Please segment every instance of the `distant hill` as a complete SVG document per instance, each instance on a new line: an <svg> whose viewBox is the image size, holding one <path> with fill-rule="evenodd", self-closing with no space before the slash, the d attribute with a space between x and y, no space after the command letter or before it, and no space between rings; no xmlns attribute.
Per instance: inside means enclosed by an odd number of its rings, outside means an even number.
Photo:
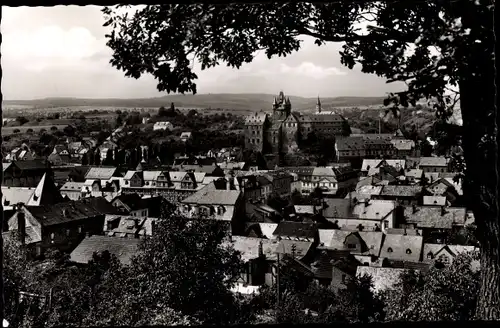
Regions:
<svg viewBox="0 0 500 328"><path fill-rule="evenodd" d="M85 106L102 107L124 107L149 108L153 107L158 108L162 106L168 107L172 101L178 108L187 108L214 109L218 108L239 111L246 111L269 110L274 96L273 94L198 94L196 95L189 94L185 95L170 95L154 98L130 99L95 99L73 98L49 98L30 100L4 100L3 104L6 108L13 107L18 108L24 106L32 108L71 107ZM332 98L320 98L324 110L335 107L345 107L356 106L360 107L369 106L382 106L384 97L336 97ZM315 110L316 98L310 98L289 96L294 110Z"/></svg>

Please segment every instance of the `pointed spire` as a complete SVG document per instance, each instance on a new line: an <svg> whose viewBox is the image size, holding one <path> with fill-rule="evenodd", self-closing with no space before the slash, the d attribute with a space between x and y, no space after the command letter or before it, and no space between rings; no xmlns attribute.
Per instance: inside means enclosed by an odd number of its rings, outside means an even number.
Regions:
<svg viewBox="0 0 500 328"><path fill-rule="evenodd" d="M316 105L316 109L318 113L321 113L321 104L320 99L318 94L318 96Z"/></svg>

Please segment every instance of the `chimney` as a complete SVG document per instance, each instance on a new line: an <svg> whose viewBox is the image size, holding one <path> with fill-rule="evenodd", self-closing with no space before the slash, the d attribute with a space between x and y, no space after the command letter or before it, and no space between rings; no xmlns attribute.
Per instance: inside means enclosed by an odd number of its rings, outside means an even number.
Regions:
<svg viewBox="0 0 500 328"><path fill-rule="evenodd" d="M259 243L259 257L260 257L264 256L263 247L263 243L261 240Z"/></svg>
<svg viewBox="0 0 500 328"><path fill-rule="evenodd" d="M18 227L18 232L19 240L23 246L24 244L25 246L26 234L26 226L25 213L20 210L19 209L17 213Z"/></svg>

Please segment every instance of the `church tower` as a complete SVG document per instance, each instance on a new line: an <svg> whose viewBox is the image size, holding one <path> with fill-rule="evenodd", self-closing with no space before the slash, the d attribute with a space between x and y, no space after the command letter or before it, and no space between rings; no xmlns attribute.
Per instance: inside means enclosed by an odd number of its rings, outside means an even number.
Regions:
<svg viewBox="0 0 500 328"><path fill-rule="evenodd" d="M275 96L273 103L273 120L283 121L284 120L291 114L291 103L289 97L285 97L285 96L282 90L280 92L277 98Z"/></svg>
<svg viewBox="0 0 500 328"><path fill-rule="evenodd" d="M318 96L316 106L316 111L317 113L321 113L321 104L320 99L318 94Z"/></svg>

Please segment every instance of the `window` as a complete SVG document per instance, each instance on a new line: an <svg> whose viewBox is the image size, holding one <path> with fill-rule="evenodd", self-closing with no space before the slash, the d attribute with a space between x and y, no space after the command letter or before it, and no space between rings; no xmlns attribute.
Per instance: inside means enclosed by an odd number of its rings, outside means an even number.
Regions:
<svg viewBox="0 0 500 328"><path fill-rule="evenodd" d="M388 229L389 225L389 221L387 220L385 220L384 223L384 229Z"/></svg>
<svg viewBox="0 0 500 328"><path fill-rule="evenodd" d="M71 233L70 229L66 229L66 236L70 237L68 236L70 236L70 231Z"/></svg>
<svg viewBox="0 0 500 328"><path fill-rule="evenodd" d="M430 251L427 255L427 259L433 259L434 257L433 253L431 252Z"/></svg>
<svg viewBox="0 0 500 328"><path fill-rule="evenodd" d="M356 244L348 244L348 246L347 244L348 248L352 249L356 248Z"/></svg>
<svg viewBox="0 0 500 328"><path fill-rule="evenodd" d="M390 246L387 250L387 252L392 253L393 251L393 250Z"/></svg>
<svg viewBox="0 0 500 328"><path fill-rule="evenodd" d="M83 229L82 225L81 227L80 225L78 228L78 233L82 233Z"/></svg>
<svg viewBox="0 0 500 328"><path fill-rule="evenodd" d="M411 249L407 249L406 252L406 254L411 254L412 253Z"/></svg>
<svg viewBox="0 0 500 328"><path fill-rule="evenodd" d="M52 243L54 243L55 234L53 233L50 234L51 242Z"/></svg>

